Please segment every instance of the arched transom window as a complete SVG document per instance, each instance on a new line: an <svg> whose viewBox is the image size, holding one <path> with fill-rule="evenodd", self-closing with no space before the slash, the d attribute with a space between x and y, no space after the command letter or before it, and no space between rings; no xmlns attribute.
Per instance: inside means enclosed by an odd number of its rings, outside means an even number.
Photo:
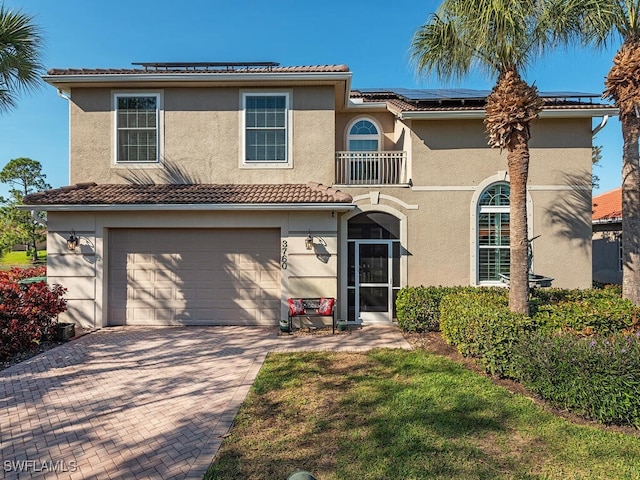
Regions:
<svg viewBox="0 0 640 480"><path fill-rule="evenodd" d="M380 135L377 127L372 121L365 119L360 119L355 122L349 129L347 137L347 145L349 151L378 151L380 146Z"/></svg>
<svg viewBox="0 0 640 480"><path fill-rule="evenodd" d="M510 264L510 186L506 183L497 183L488 187L481 195L478 204L478 243L478 283L495 283L501 280L500 274L508 275Z"/></svg>

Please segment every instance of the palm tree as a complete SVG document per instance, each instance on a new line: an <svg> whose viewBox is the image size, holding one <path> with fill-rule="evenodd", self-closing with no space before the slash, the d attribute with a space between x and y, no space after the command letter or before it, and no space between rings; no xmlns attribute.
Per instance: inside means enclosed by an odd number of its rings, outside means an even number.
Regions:
<svg viewBox="0 0 640 480"><path fill-rule="evenodd" d="M3 3L0 7L0 113L15 107L18 93L30 90L38 86L41 80L40 75L44 71L40 58L40 52L42 45L42 39L39 29L33 22L32 17L22 13L8 10Z"/></svg>
<svg viewBox="0 0 640 480"><path fill-rule="evenodd" d="M622 181L622 229L623 297L640 306L640 172L639 159L640 113L640 0L594 0L584 10L584 33L586 41L602 48L615 39L621 39L622 43L613 60L613 66L606 77L603 97L611 99L618 108L623 137Z"/></svg>
<svg viewBox="0 0 640 480"><path fill-rule="evenodd" d="M529 315L528 254L528 238L526 200L526 186L528 181L530 124L542 109L543 103L535 86L530 85L521 78L521 72L546 49L569 41L575 34L583 0L444 0L437 12L415 33L411 47L411 56L420 75L434 73L442 80L460 79L474 68L497 80L486 102L485 124L489 146L506 151L511 194L510 259L510 284L509 303L511 311Z"/></svg>

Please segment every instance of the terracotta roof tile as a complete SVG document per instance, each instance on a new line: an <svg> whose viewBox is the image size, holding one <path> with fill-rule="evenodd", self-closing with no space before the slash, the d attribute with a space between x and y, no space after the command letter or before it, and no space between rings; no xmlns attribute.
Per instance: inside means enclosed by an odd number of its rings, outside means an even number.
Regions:
<svg viewBox="0 0 640 480"><path fill-rule="evenodd" d="M276 204L333 203L352 203L352 197L342 191L316 183L304 184L229 184L225 185L207 184L168 184L152 185L130 184L103 184L87 183L74 185L32 194L25 197L24 201L25 205L93 205L180 204Z"/></svg>
<svg viewBox="0 0 640 480"><path fill-rule="evenodd" d="M593 205L592 216L592 221L601 220L608 220L621 219L622 215L622 188L617 188L615 189L593 197L592 201Z"/></svg>
<svg viewBox="0 0 640 480"><path fill-rule="evenodd" d="M188 74L198 75L199 74L213 74L262 73L322 73L349 72L348 66L344 65L308 65L306 66L286 66L264 67L222 68L194 69L172 68L153 69L135 68L118 69L114 68L103 69L97 68L70 68L64 69L56 68L50 69L46 74L50 76L73 75L144 75Z"/></svg>

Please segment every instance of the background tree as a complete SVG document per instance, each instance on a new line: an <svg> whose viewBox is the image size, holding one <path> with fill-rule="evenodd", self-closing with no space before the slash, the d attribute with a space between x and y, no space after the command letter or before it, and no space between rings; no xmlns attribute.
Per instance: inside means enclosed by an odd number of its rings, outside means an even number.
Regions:
<svg viewBox="0 0 640 480"><path fill-rule="evenodd" d="M40 53L43 41L38 27L34 24L31 16L18 12L10 11L1 3L0 8L0 112L6 111L15 106L18 94L33 89L41 84L41 75L44 70L40 57Z"/></svg>
<svg viewBox="0 0 640 480"><path fill-rule="evenodd" d="M38 243L46 238L46 229L33 219L30 212L19 210L18 206L23 204L24 197L31 193L51 188L45 181L46 175L42 173L42 168L40 162L27 158L19 158L10 160L0 173L0 182L11 185L9 192L9 198L0 197L0 201L3 205L0 209L0 249L3 253L10 249L17 244L25 244L34 262L38 260Z"/></svg>
<svg viewBox="0 0 640 480"><path fill-rule="evenodd" d="M587 43L592 43L601 48L615 41L623 41L613 60L613 66L606 77L603 97L611 99L619 110L623 141L622 178L622 265L623 272L622 295L637 305L640 305L640 167L639 163L640 109L640 0L591 0L585 4L583 12L584 38Z"/></svg>
<svg viewBox="0 0 640 480"><path fill-rule="evenodd" d="M601 166L599 162L602 160L602 146L597 146L593 145L592 148L592 188L595 189L599 188L599 184L600 180L599 176L593 172L593 167L599 167Z"/></svg>
<svg viewBox="0 0 640 480"><path fill-rule="evenodd" d="M546 49L568 41L575 33L583 0L444 0L437 12L415 33L411 48L411 56L420 74L435 73L442 80L460 79L475 68L497 80L486 102L485 124L489 146L507 151L507 162L510 181L510 283L509 304L512 311L529 315L527 258L528 254L528 238L526 200L526 186L528 181L530 124L542 109L543 103L535 86L529 85L521 78L521 73Z"/></svg>

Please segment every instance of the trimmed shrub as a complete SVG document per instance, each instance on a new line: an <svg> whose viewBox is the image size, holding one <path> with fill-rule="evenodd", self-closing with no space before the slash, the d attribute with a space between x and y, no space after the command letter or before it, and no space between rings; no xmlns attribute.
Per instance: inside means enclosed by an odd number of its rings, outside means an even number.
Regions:
<svg viewBox="0 0 640 480"><path fill-rule="evenodd" d="M559 407L571 410L586 417L608 424L632 425L640 429L640 346L640 332L625 335L619 334L603 337L579 337L568 333L551 335L538 332L515 346L515 367L522 383L539 395Z"/></svg>
<svg viewBox="0 0 640 480"><path fill-rule="evenodd" d="M578 290L544 289L536 291L532 297L531 304L532 315L544 330L552 331L570 330L580 334L590 334L594 333L605 334L615 333L631 327L635 321L640 318L640 309L627 300L621 298L619 289L613 288Z"/></svg>
<svg viewBox="0 0 640 480"><path fill-rule="evenodd" d="M503 289L487 289L448 295L442 299L440 307L441 312L440 325L443 337L449 343L456 346L461 354L478 358L487 372L494 375L515 378L517 373L513 364L514 347L521 339L526 338L535 330L535 321L523 315L512 313L508 307L508 292Z"/></svg>
<svg viewBox="0 0 640 480"><path fill-rule="evenodd" d="M475 287L428 287L420 286L418 287L406 287L401 289L398 293L396 301L396 311L399 328L406 332L415 332L438 331L440 327L440 303L443 297L452 293L475 290Z"/></svg>
<svg viewBox="0 0 640 480"><path fill-rule="evenodd" d="M63 297L66 290L60 285L49 286L44 282L39 282L23 285L16 283L21 279L45 274L41 267L36 269L14 269L0 273L0 362L17 353L29 350L54 333L57 315L66 310L66 301Z"/></svg>

